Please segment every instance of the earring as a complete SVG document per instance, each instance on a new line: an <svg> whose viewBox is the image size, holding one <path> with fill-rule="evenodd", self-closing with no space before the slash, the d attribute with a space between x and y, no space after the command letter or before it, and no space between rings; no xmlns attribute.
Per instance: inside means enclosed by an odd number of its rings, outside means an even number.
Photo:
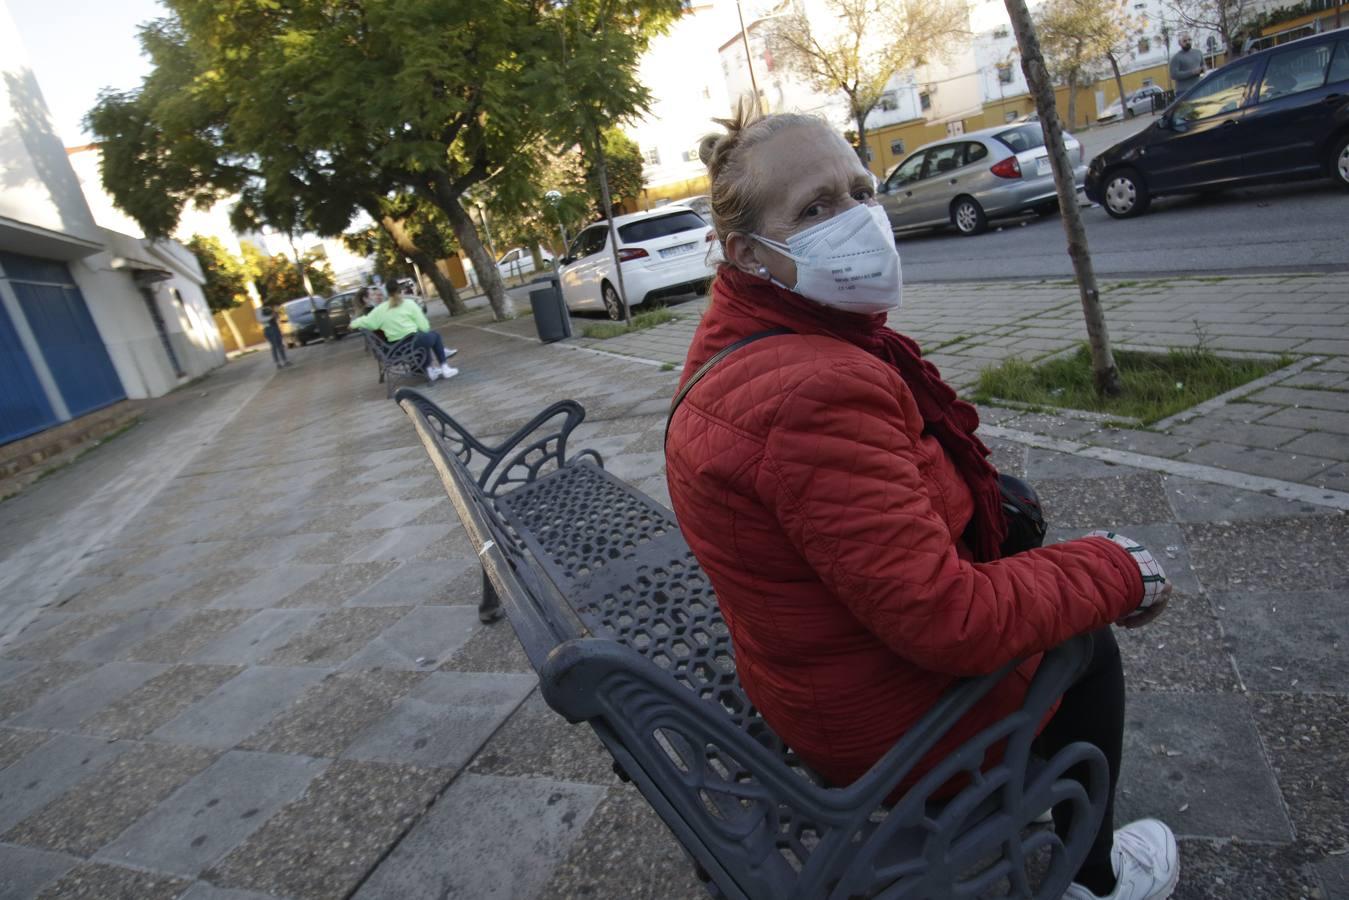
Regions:
<svg viewBox="0 0 1349 900"><path fill-rule="evenodd" d="M768 274L768 270L765 266L761 265L758 269L758 274L762 277L766 277Z"/></svg>

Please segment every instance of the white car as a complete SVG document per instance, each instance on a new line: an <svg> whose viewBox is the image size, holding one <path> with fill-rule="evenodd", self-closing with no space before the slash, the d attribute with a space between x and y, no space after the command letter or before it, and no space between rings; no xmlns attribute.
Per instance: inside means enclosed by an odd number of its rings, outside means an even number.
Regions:
<svg viewBox="0 0 1349 900"><path fill-rule="evenodd" d="M515 276L522 276L532 274L535 270L534 259L528 248L520 247L514 247L507 251L497 261L497 266L503 279ZM544 263L545 268L551 268L554 262L552 254L545 248L540 247L540 256Z"/></svg>
<svg viewBox="0 0 1349 900"><path fill-rule="evenodd" d="M1154 97L1164 98L1165 92L1157 85L1147 85L1130 94L1128 98L1128 105L1131 115L1135 117L1152 113L1154 109ZM1120 117L1122 108L1121 102L1117 99L1098 116L1097 122L1109 121ZM1162 104L1165 100L1157 100L1157 104Z"/></svg>
<svg viewBox="0 0 1349 900"><path fill-rule="evenodd" d="M707 259L716 234L699 215L686 207L670 205L649 211L614 217L614 225L618 240L617 255L621 263L628 303L634 307L659 298L705 291L715 271ZM564 299L570 311L604 310L612 320L625 318L615 275L615 255L609 243L609 226L603 220L588 226L575 237L558 270Z"/></svg>

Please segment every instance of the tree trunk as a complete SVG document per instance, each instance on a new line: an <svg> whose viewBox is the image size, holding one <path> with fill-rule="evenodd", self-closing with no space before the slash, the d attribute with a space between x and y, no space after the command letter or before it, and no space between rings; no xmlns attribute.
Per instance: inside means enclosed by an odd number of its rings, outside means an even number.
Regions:
<svg viewBox="0 0 1349 900"><path fill-rule="evenodd" d="M534 271L538 273L543 271L544 265L543 257L537 241L532 241L529 247L529 249L534 266Z"/></svg>
<svg viewBox="0 0 1349 900"><path fill-rule="evenodd" d="M457 195L453 195L443 186L437 186L434 193L436 204L447 216L460 245L468 255L475 271L479 283L487 295L497 321L514 318L514 307L512 299L506 292L494 260L483 245L476 228Z"/></svg>
<svg viewBox="0 0 1349 900"><path fill-rule="evenodd" d="M1067 79L1068 95L1068 106L1067 125L1069 130L1075 129L1077 120L1076 113L1078 82L1078 73L1075 71L1070 71Z"/></svg>
<svg viewBox="0 0 1349 900"><path fill-rule="evenodd" d="M1128 106L1124 90L1121 73L1116 56L1113 52L1106 55L1112 67L1119 97L1121 105L1121 121L1125 120L1133 116Z"/></svg>
<svg viewBox="0 0 1349 900"><path fill-rule="evenodd" d="M466 310L452 282L440 269L430 254L420 248L411 240L401 222L388 215L380 215L375 217L380 226L390 238L399 252L412 260L421 271L431 278L438 294L452 317L463 314Z"/></svg>
<svg viewBox="0 0 1349 900"><path fill-rule="evenodd" d="M855 119L857 127L858 141L857 152L860 160L863 166L870 169L870 162L868 158L868 148L866 136L866 121L869 111L863 111L855 113Z"/></svg>
<svg viewBox="0 0 1349 900"><path fill-rule="evenodd" d="M1063 129L1057 112L1055 95L1043 58L1037 34L1025 0L1004 0L1020 47L1022 68L1037 108L1050 157L1069 252L1078 285L1090 345L1095 386L1098 394L1117 397L1123 390L1114 359L1086 235L1077 201L1073 170L1063 139Z"/></svg>
<svg viewBox="0 0 1349 900"><path fill-rule="evenodd" d="M626 292L617 244L618 240L613 220L611 199L607 177L607 166L600 133L598 127L592 126L592 135L595 146L597 173L600 184L602 201L608 226L610 241L615 267L615 273L620 301L623 306L623 317L626 324L631 328L631 319L630 306Z"/></svg>

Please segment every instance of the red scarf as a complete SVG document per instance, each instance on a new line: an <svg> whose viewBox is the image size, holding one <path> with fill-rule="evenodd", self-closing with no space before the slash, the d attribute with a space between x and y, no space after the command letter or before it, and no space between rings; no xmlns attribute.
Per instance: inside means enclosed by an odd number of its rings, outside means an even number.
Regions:
<svg viewBox="0 0 1349 900"><path fill-rule="evenodd" d="M943 381L936 367L923 359L917 342L886 327L886 314L861 314L844 312L807 300L799 295L729 267L723 267L714 281L711 305L696 334L683 370L685 379L721 349L742 338L777 326L799 334L827 336L853 344L894 367L913 395L924 421L924 432L934 437L948 454L973 494L975 511L965 537L977 561L997 560L1006 529L997 472L986 458L991 452L974 433L979 426L978 412Z"/></svg>

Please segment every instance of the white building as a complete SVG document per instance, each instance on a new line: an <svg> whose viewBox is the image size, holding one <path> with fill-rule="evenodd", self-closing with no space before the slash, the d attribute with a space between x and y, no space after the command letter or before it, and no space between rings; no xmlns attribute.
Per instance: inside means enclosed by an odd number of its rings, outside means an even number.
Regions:
<svg viewBox="0 0 1349 900"><path fill-rule="evenodd" d="M225 361L221 342L201 292L202 276L194 258L173 243L152 243L102 226L92 212L51 117L7 9L0 4L0 246L0 443L12 441L126 399L157 396Z"/></svg>

